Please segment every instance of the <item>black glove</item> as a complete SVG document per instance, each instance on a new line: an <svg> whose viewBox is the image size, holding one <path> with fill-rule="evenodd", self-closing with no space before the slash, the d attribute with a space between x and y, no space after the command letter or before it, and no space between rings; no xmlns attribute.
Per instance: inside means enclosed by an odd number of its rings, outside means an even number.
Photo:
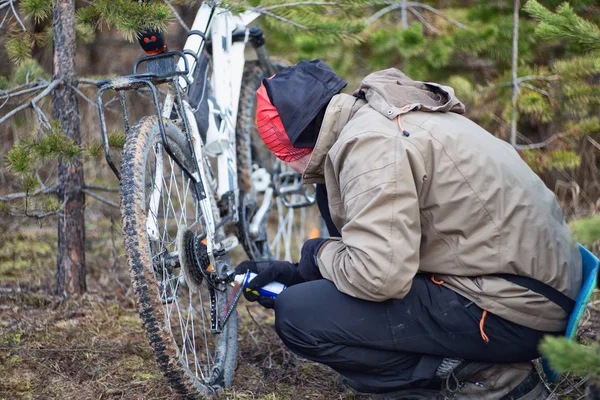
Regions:
<svg viewBox="0 0 600 400"><path fill-rule="evenodd" d="M244 291L244 297L250 301L256 301L266 308L273 308L275 299L269 297L256 295L251 291L255 291L271 282L278 282L289 287L305 281L298 272L298 264L282 261L244 261L235 268L236 274L244 274L248 271L258 274L257 276L249 282L247 288L251 290Z"/></svg>
<svg viewBox="0 0 600 400"><path fill-rule="evenodd" d="M313 280L322 279L317 262L317 255L320 248L327 239L317 238L306 241L303 246L301 252L301 259L299 263L293 263L282 261L245 261L241 263L235 268L236 274L244 274L249 271L258 275L248 283L247 290L244 291L244 297L250 301L256 301L266 308L273 308L275 299L265 296L256 295L251 291L255 291L272 282L278 282L288 287L300 283Z"/></svg>
<svg viewBox="0 0 600 400"><path fill-rule="evenodd" d="M314 238L306 241L303 246L301 252L301 259L299 263L298 272L305 281L309 281L323 279L318 266L317 257L319 251L322 246L327 240L323 238Z"/></svg>

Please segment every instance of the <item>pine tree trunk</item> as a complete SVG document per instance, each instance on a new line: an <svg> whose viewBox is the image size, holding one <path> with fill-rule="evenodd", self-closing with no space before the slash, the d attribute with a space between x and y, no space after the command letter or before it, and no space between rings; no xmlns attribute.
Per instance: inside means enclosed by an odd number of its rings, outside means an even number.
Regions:
<svg viewBox="0 0 600 400"><path fill-rule="evenodd" d="M59 202L64 205L64 211L59 214L58 225L58 240L56 286L57 294L65 297L86 292L84 247L85 239L84 212L85 205L83 169L81 161L77 158L67 162L59 158L58 187ZM53 93L54 118L60 122L64 134L79 145L81 141L78 110L78 104L76 94L72 87L76 85L75 61L76 41L74 0L60 0L55 3L53 14L54 48L54 78L62 82Z"/></svg>

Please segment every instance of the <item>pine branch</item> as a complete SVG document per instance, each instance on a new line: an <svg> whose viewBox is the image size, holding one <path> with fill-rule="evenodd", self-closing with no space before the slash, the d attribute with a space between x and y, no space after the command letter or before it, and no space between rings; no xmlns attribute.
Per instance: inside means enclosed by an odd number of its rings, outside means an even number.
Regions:
<svg viewBox="0 0 600 400"><path fill-rule="evenodd" d="M375 13L369 18L367 19L365 23L367 26L370 25L380 18L384 15L390 12L400 8L403 6L401 3L396 3L383 8Z"/></svg>
<svg viewBox="0 0 600 400"><path fill-rule="evenodd" d="M0 118L0 124L4 123L7 120L19 112L28 107L32 105L35 110L36 103L44 97L50 94L54 88L61 82L58 80L53 80L46 88L46 89L36 96L30 101L12 110L7 114L4 117Z"/></svg>
<svg viewBox="0 0 600 400"><path fill-rule="evenodd" d="M49 119L37 104L35 101L32 101L31 104L32 107L37 116L38 120L44 128L49 129L51 129L51 125Z"/></svg>
<svg viewBox="0 0 600 400"><path fill-rule="evenodd" d="M41 90L45 88L50 84L46 81L42 80L17 86L7 90L0 90L0 99L7 99L21 96L25 94L33 93Z"/></svg>
<svg viewBox="0 0 600 400"><path fill-rule="evenodd" d="M174 16L182 27L189 33L190 29L184 21L173 5L172 5L170 0L163 0L163 1L169 9L170 9Z"/></svg>
<svg viewBox="0 0 600 400"><path fill-rule="evenodd" d="M93 185L87 185L86 184L85 189L92 190L110 192L119 192L120 190L120 188L116 187L108 187Z"/></svg>
<svg viewBox="0 0 600 400"><path fill-rule="evenodd" d="M0 2L0 9L2 9L6 7L10 7L12 12L12 13L17 21L24 32L28 31L27 30L16 9L14 5L14 0L3 0L1 1ZM2 24L0 24L1 28ZM7 14L8 16L8 11Z"/></svg>
<svg viewBox="0 0 600 400"><path fill-rule="evenodd" d="M75 86L71 86L74 91L79 95L87 102L92 106L95 107L97 106L95 102L87 96L76 87Z"/></svg>
<svg viewBox="0 0 600 400"><path fill-rule="evenodd" d="M31 58L31 49L33 44L33 40L28 32L22 32L16 29L11 29L7 35L8 40L6 42L5 46L10 60L15 64L19 64Z"/></svg>
<svg viewBox="0 0 600 400"><path fill-rule="evenodd" d="M337 2L320 2L307 1L303 2L298 2L288 3L278 4L270 6L262 7L263 10L267 10L267 11L275 9L287 7L310 6L314 6L335 5L339 5L339 3Z"/></svg>
<svg viewBox="0 0 600 400"><path fill-rule="evenodd" d="M600 28L591 22L584 19L575 14L575 13L567 1L557 8L556 12L551 12L535 0L529 0L523 9L540 22L534 31L543 39L551 40L558 39L567 39L573 42L580 44L589 50L600 49Z"/></svg>
<svg viewBox="0 0 600 400"><path fill-rule="evenodd" d="M118 204L107 199L89 190L83 188L83 192L93 198L103 203L113 207L120 208L119 204Z"/></svg>
<svg viewBox="0 0 600 400"><path fill-rule="evenodd" d="M0 214L4 214L9 216L18 217L24 217L35 218L39 220L52 216L60 214L64 209L66 205L68 196L61 206L55 210L50 211L46 212L41 212L35 211L33 212L29 211L27 203L26 204L25 212L21 213L10 210L6 207L4 205L0 205Z"/></svg>
<svg viewBox="0 0 600 400"><path fill-rule="evenodd" d="M132 41L137 36L138 32L148 29L153 29L166 30L167 27L173 16L168 6L162 2L156 2L139 4L138 2L129 0L95 0L89 6L82 8L77 11L77 18L80 23L97 26L104 22L109 26L115 26L124 36L127 40Z"/></svg>
<svg viewBox="0 0 600 400"><path fill-rule="evenodd" d="M364 25L363 21L358 21L343 19L336 17L327 17L320 13L312 12L304 8L300 11L292 8L285 8L277 14L266 9L261 6L248 8L246 9L269 17L275 20L282 22L287 25L303 30L315 33L319 33L335 35L346 38L348 34L357 33L363 29Z"/></svg>
<svg viewBox="0 0 600 400"><path fill-rule="evenodd" d="M311 28L307 26L298 23L286 18L280 16L263 9L259 8L250 8L250 10L258 13L264 15L271 17L277 20L298 28L305 30L311 30Z"/></svg>
<svg viewBox="0 0 600 400"><path fill-rule="evenodd" d="M424 26L435 34L440 36L440 31L427 22L424 18L419 12L412 8L408 9Z"/></svg>
<svg viewBox="0 0 600 400"><path fill-rule="evenodd" d="M537 149L544 148L550 145L555 141L562 138L569 136L571 134L568 132L560 132L562 133L557 133L553 135L547 139L541 142L537 143L533 143L526 145L518 145L514 146L516 150L520 151L525 150Z"/></svg>
<svg viewBox="0 0 600 400"><path fill-rule="evenodd" d="M52 13L52 0L20 0L20 10L24 13L33 18L36 23L40 23L49 17Z"/></svg>
<svg viewBox="0 0 600 400"><path fill-rule="evenodd" d="M435 14L441 17L450 23L462 29L467 29L469 28L465 25L447 16L438 10L433 7L430 6L422 3L413 2L410 2L406 3L408 7L421 8L422 8Z"/></svg>
<svg viewBox="0 0 600 400"><path fill-rule="evenodd" d="M55 194L57 189L56 185L51 187L47 187L41 188L33 192L24 192L14 193L6 195L0 195L0 201L11 201L30 197L34 197L42 195L51 194Z"/></svg>
<svg viewBox="0 0 600 400"><path fill-rule="evenodd" d="M550 98L551 96L549 92L542 89L540 89L530 84L526 83L521 83L517 85L520 87L525 87L538 93Z"/></svg>
<svg viewBox="0 0 600 400"><path fill-rule="evenodd" d="M540 346L541 352L549 358L550 363L553 368L560 372L565 372L569 371L576 375L583 376L590 374L596 375L600 374L600 347L596 344L590 347L581 345L575 342L562 337L554 337L546 336Z"/></svg>
<svg viewBox="0 0 600 400"><path fill-rule="evenodd" d="M407 2L403 0L401 1L387 1L371 3L371 5L375 5L388 4L388 6L383 8L375 13L365 21L367 26L371 24L384 15L394 10L401 9L403 13L402 22L403 29L407 29L408 25L406 21L406 12L409 11L425 26L433 32L439 35L439 31L426 22L422 15L415 8L420 8L435 14L441 17L448 22L462 29L469 29L465 25L449 17L435 8L419 2Z"/></svg>

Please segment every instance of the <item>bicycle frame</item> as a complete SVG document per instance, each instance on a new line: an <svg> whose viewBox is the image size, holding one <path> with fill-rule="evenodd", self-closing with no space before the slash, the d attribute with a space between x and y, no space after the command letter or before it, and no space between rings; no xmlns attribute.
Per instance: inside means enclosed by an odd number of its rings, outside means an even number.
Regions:
<svg viewBox="0 0 600 400"><path fill-rule="evenodd" d="M105 154L108 164L120 180L120 175L111 158L103 110L102 95L106 89L119 90L126 132L130 129L123 90L148 87L151 93L156 115L169 118L176 104L182 119L194 165L193 169L176 158L170 151L162 118L158 119L164 148L195 183L197 196L203 217L208 255L214 266L216 253L224 253L238 245L237 241L216 242L215 236L217 229L226 222L237 222L238 215L239 193L237 181L235 129L242 77L245 63L244 51L249 38L248 24L258 17L259 13L249 12L234 16L230 11L203 3L199 9L182 51L165 53L142 58L135 63L133 75L106 80L98 83L100 89L97 98ZM214 68L210 79L215 101L209 100L209 127L206 137L206 144L202 141L192 108L183 95L193 82L198 59L209 39L212 39L212 57ZM229 194L234 194L228 221L221 220L218 225L214 218L211 202L206 190L210 185L204 161L204 153L217 158L217 194L220 199ZM158 239L158 226L156 218L162 187L162 153L157 151L156 178L150 198L146 231L151 238ZM168 92L161 109L155 84L172 82L175 90ZM234 30L238 33L241 28L244 32L243 40L233 40ZM147 62L147 73L138 73L138 66ZM178 66L172 65L175 56L179 56Z"/></svg>

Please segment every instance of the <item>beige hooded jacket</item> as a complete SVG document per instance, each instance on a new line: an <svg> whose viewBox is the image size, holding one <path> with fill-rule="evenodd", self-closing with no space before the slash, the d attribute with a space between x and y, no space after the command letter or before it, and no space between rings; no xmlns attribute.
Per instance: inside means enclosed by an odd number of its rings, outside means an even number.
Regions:
<svg viewBox="0 0 600 400"><path fill-rule="evenodd" d="M485 275L502 273L522 275L538 279L574 299L581 285L581 259L554 195L522 160L514 149L463 116L464 106L455 98L452 88L430 83L412 81L395 68L374 73L365 78L355 96L343 94L335 96L328 107L316 145L303 177L306 183L325 183L332 220L343 236L326 242L319 252L318 261L322 275L335 283L339 290L351 296L373 301L403 298L410 290L413 277L418 273L427 273L484 309L515 323L539 330L557 332L565 329L567 316L563 309L539 294L500 278Z"/></svg>

